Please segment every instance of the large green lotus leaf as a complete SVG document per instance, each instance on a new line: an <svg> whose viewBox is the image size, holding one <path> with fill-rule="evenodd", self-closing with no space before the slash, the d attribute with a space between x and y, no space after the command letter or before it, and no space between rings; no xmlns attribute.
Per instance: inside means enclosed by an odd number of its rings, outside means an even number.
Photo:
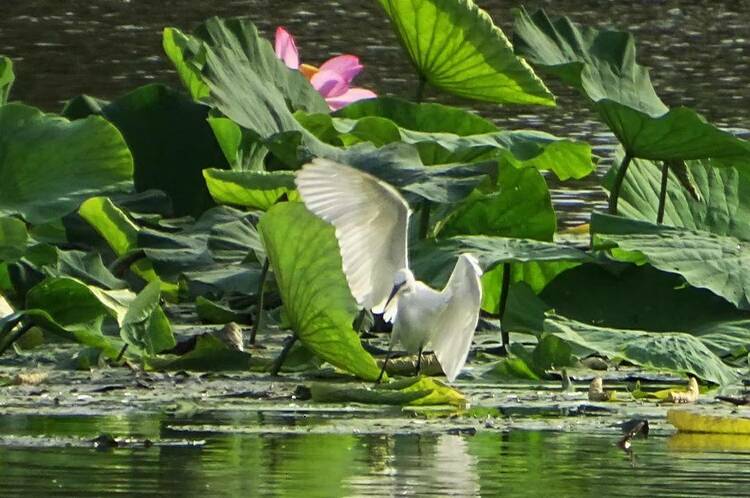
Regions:
<svg viewBox="0 0 750 498"><path fill-rule="evenodd" d="M208 246L212 256L217 262L224 263L251 260L248 256L251 252L255 254L259 262L265 259L265 251L256 227L244 213L233 220L220 223L212 226L208 241Z"/></svg>
<svg viewBox="0 0 750 498"><path fill-rule="evenodd" d="M264 170L264 160L267 154L268 150L255 134L242 128L230 119L226 118L209 117L208 121L227 161L233 170L250 170L257 171Z"/></svg>
<svg viewBox="0 0 750 498"><path fill-rule="evenodd" d="M257 233L246 219L243 212L224 206L219 206L206 211L196 222L176 230L158 230L145 227L141 228L137 235L137 245L145 254L159 276L174 281L184 281L191 296L208 293L221 295L227 293L238 293L246 295L254 295L257 291L257 284L260 272L260 266L248 258L248 253L259 243Z"/></svg>
<svg viewBox="0 0 750 498"><path fill-rule="evenodd" d="M196 337L195 348L181 356L169 355L162 355L155 357L147 358L145 362L147 369L179 371L198 371L202 372L219 371L247 371L256 364L249 353L230 348L227 344L217 337L211 334L203 334Z"/></svg>
<svg viewBox="0 0 750 498"><path fill-rule="evenodd" d="M270 44L258 37L257 30L249 21L241 20L226 21L215 18L208 21L195 35L204 42L206 61L202 71L205 80L211 89L209 103L242 127L253 132L270 147L279 135L297 140L296 144L282 143L282 152L292 152L295 168L315 156L321 156L366 170L399 187L436 202L456 202L473 190L487 172L487 164L453 165L440 169L423 167L415 148L402 144L376 149L368 144L344 150L325 144L304 129L291 113L290 109L311 112L327 112L327 106L323 100L298 71L289 70L276 56Z"/></svg>
<svg viewBox="0 0 750 498"><path fill-rule="evenodd" d="M750 353L750 319L742 319L733 321L708 322L694 329L691 333L697 337L708 347L718 355L722 357L746 358L748 353Z"/></svg>
<svg viewBox="0 0 750 498"><path fill-rule="evenodd" d="M729 235L744 240L750 240L750 168L719 168L711 167L715 160L688 161L686 164L697 192L697 198L685 189L672 170L669 174L663 224L706 231L719 235ZM657 207L662 175L660 166L648 160L637 159L632 161L621 188L618 209L620 214L629 218L654 222L657 218ZM604 187L611 188L617 169L615 165L604 179Z"/></svg>
<svg viewBox="0 0 750 498"><path fill-rule="evenodd" d="M74 250L69 251L65 251L55 248L56 255L55 262L44 267L44 272L52 276L60 277L69 276L78 279L87 284L110 290L119 289L123 289L127 287L127 283L115 277L108 268L104 266L101 256L98 252L86 252Z"/></svg>
<svg viewBox="0 0 750 498"><path fill-rule="evenodd" d="M103 192L128 189L133 173L133 160L123 137L115 127L99 116L72 122L60 117L44 114L37 109L18 104L7 104L0 107L0 192L0 214L21 214L28 222L37 224L56 219L75 209L83 199Z"/></svg>
<svg viewBox="0 0 750 498"><path fill-rule="evenodd" d="M130 305L123 319L120 334L124 341L151 356L174 347L176 343L170 323L159 303L160 295L160 282L156 280L147 285L136 297Z"/></svg>
<svg viewBox="0 0 750 498"><path fill-rule="evenodd" d="M635 43L631 34L616 31L595 29L578 25L563 17L551 21L541 9L530 16L523 8L515 12L515 49L533 64L559 77L566 83L582 91L590 100L631 157L659 160L695 159L710 157L741 158L750 152L748 143L708 123L693 110L681 107L670 110L657 95L651 82L648 69L637 63Z"/></svg>
<svg viewBox="0 0 750 498"><path fill-rule="evenodd" d="M499 128L490 121L472 112L459 108L436 103L416 103L393 97L378 97L378 98L362 100L348 105L337 111L333 115L340 118L357 119L368 117L379 117L386 118L402 128L429 133L449 133L464 136L496 132Z"/></svg>
<svg viewBox="0 0 750 498"><path fill-rule="evenodd" d="M0 261L12 262L23 256L26 250L28 235L25 223L20 219L12 217L0 217Z"/></svg>
<svg viewBox="0 0 750 498"><path fill-rule="evenodd" d="M684 374L691 374L701 379L718 384L728 384L736 381L738 376L734 369L725 364L697 338L685 333L665 332L655 333L599 327L552 315L544 323L545 332L553 334L575 346L574 352L581 355L595 353L602 354L615 359L623 359L645 368L669 371Z"/></svg>
<svg viewBox="0 0 750 498"><path fill-rule="evenodd" d="M456 203L464 199L482 184L487 183L488 177L493 178L497 175L497 160L476 162L467 164L449 164L434 166L422 166L417 150L408 144L394 143L377 149L368 144L362 144L343 151L331 146L331 153L324 156L339 162L350 165L367 172L396 187L410 201L417 197L438 203Z"/></svg>
<svg viewBox="0 0 750 498"><path fill-rule="evenodd" d="M461 97L499 103L554 105L554 97L523 59L514 54L512 45L500 28L494 25L489 15L470 0L378 0L391 20L395 31L420 76L434 87Z"/></svg>
<svg viewBox="0 0 750 498"><path fill-rule="evenodd" d="M101 324L105 318L111 317L122 323L128 307L134 296L127 290L108 291L85 284L79 280L67 277L49 278L32 288L26 295L26 310L18 313L40 327L63 338L76 341L84 345L100 349L111 358L116 358L121 350L124 343L114 338L104 336L101 331Z"/></svg>
<svg viewBox="0 0 750 498"><path fill-rule="evenodd" d="M214 204L202 178L202 170L206 168L228 168L228 164L207 120L209 107L194 102L178 92L159 84L151 84L139 88L103 107L101 113L122 132L132 152L135 163L134 181L137 191L156 189L166 192L171 198L176 215L198 215Z"/></svg>
<svg viewBox="0 0 750 498"><path fill-rule="evenodd" d="M209 88L203 81L201 75L201 68L205 62L205 53L199 40L185 35L176 29L167 27L163 32L163 50L175 67L182 82L194 100L199 101L210 94Z"/></svg>
<svg viewBox="0 0 750 498"><path fill-rule="evenodd" d="M556 277L538 296L558 314L589 324L608 327L652 331L676 331L693 333L698 330L705 331L710 325L750 318L750 313L738 310L731 303L707 290L685 285L681 276L660 271L649 265L613 264L585 264L566 271Z"/></svg>
<svg viewBox="0 0 750 498"><path fill-rule="evenodd" d="M216 203L245 207L262 210L266 210L278 201L281 196L286 194L289 200L294 200L298 199L294 182L295 174L289 171L232 171L213 169L205 169L203 173L208 189Z"/></svg>
<svg viewBox="0 0 750 498"><path fill-rule="evenodd" d="M327 106L324 100L299 71L290 69L277 57L270 43L260 37L254 25L248 20L211 18L195 32L193 37L183 35L176 29L170 30L173 34L199 42L200 50L196 51L197 45L185 46L182 51L184 60L201 69L203 79L211 91L206 100L235 122L265 138L279 132L300 129L289 109L303 109L314 112L326 112Z"/></svg>
<svg viewBox="0 0 750 498"><path fill-rule="evenodd" d="M517 342L510 345L510 352L521 360L526 364L528 369L534 372L537 378L544 378L547 371L557 369L564 367L572 367L575 363L575 359L572 354L572 348L566 341L554 335L548 334L543 334L532 351L528 351L524 346Z"/></svg>
<svg viewBox="0 0 750 498"><path fill-rule="evenodd" d="M284 307L285 315L291 327L305 346L321 358L366 380L373 380L378 377L379 369L373 357L363 349L357 334L351 327L357 312L357 304L352 296L342 270L342 264L333 227L306 210L302 203L283 203L273 207L261 218L259 229L274 272Z"/></svg>
<svg viewBox="0 0 750 498"><path fill-rule="evenodd" d="M533 168L517 169L511 166L501 167L497 183L497 191L487 194L475 193L460 204L437 229L438 236L442 238L463 235L483 235L548 240L552 240L556 227L556 219L546 182L539 172Z"/></svg>
<svg viewBox="0 0 750 498"><path fill-rule="evenodd" d="M209 249L209 240L214 227L235 221L243 217L243 213L234 209L222 206L217 206L206 211L195 221L176 228L172 227L157 228L141 227L137 234L137 247L143 250L156 271L161 278L176 280L183 271L196 271L216 267L217 263ZM239 263L244 256L225 262Z"/></svg>
<svg viewBox="0 0 750 498"><path fill-rule="evenodd" d="M471 161L500 157L519 167L532 166L540 170L552 170L561 180L584 177L592 172L595 166L591 156L591 148L588 144L559 138L547 133L529 130L487 132L479 134L461 135L450 132L438 132L407 129L384 117L376 116L367 116L357 119L339 118L326 114L306 114L298 111L295 116L306 128L320 139L337 146L347 146L364 141L380 146L395 142L401 142L417 146L423 164L439 164ZM456 117L458 127L462 117L451 110L451 115Z"/></svg>
<svg viewBox="0 0 750 498"><path fill-rule="evenodd" d="M604 244L614 244L619 248L614 255L629 259L630 255L621 255L619 250L641 255L651 264L660 270L681 275L690 284L696 287L705 288L743 309L750 309L750 242L741 240L731 236L719 236L709 232L659 225L602 214L594 213L591 220L591 232Z"/></svg>
<svg viewBox="0 0 750 498"><path fill-rule="evenodd" d="M117 257L122 257L138 248L138 236L139 228L123 211L113 204L111 200L105 197L93 197L84 202L79 209L78 214L95 229L106 241ZM132 271L148 282L158 281L159 277L154 270L152 263L146 259L141 259L130 265ZM163 294L171 299L176 299L177 293L177 285L166 282L161 282Z"/></svg>
<svg viewBox="0 0 750 498"><path fill-rule="evenodd" d="M12 85L16 77L14 76L12 60L4 56L0 56L0 105L7 103Z"/></svg>
<svg viewBox="0 0 750 498"><path fill-rule="evenodd" d="M106 290L92 285L88 285L77 279L70 277L50 277L31 289L26 296L26 308L31 309L37 308L42 309L53 317L60 325L65 326L83 323L93 323L106 315L113 317L119 324L123 323L124 317L130 304L135 296L128 289ZM75 302L75 306L70 305Z"/></svg>
<svg viewBox="0 0 750 498"><path fill-rule="evenodd" d="M510 282L515 283L524 283L534 292L540 292L561 273L580 264L582 260L572 259L549 260L541 259L520 263L511 263L511 275ZM483 274L481 279L483 290L481 308L490 313L498 313L502 294L502 285L505 267L501 265ZM512 289L509 293L509 299L512 294Z"/></svg>
<svg viewBox="0 0 750 498"><path fill-rule="evenodd" d="M34 308L19 311L0 319L0 350L6 350L13 335L8 333L15 327L20 319L25 319L37 326L65 340L73 341L88 347L95 348L111 359L116 359L125 344L116 338L103 335L101 331L101 319L90 322L83 322L70 324L66 326L61 325L43 309Z"/></svg>
<svg viewBox="0 0 750 498"><path fill-rule="evenodd" d="M685 107L677 107L664 114L655 117L620 103L604 99L596 104L601 116L632 157L656 160L685 160L711 158L720 158L724 161L713 161L711 165L722 166L732 166L745 163L750 151L750 143L714 126L693 110Z"/></svg>
<svg viewBox="0 0 750 498"><path fill-rule="evenodd" d="M590 260L587 254L575 248L552 243L525 239L481 236L466 236L434 241L427 241L414 245L410 255L410 261L417 276L437 288L442 288L446 283L460 253L470 253L477 257L485 273L482 277L483 295L482 309L492 313L497 313L501 289L504 263L512 263L512 282L525 282L535 292L540 292L556 275L569 268Z"/></svg>

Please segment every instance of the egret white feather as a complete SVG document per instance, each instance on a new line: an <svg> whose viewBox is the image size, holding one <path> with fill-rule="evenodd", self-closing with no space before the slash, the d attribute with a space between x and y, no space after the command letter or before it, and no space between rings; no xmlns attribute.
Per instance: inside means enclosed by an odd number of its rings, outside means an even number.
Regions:
<svg viewBox="0 0 750 498"><path fill-rule="evenodd" d="M316 159L297 173L296 184L303 201L309 210L334 226L341 253L344 272L353 295L360 305L377 313L384 313L385 320L394 321L390 347L399 342L409 353L421 352L426 347L432 347L448 379L454 380L465 363L478 320L482 293L480 279L482 272L475 258L467 254L460 255L448 283L442 291L438 291L415 279L408 267L407 246L408 223L411 212L406 201L395 188L360 170L325 159Z"/></svg>
<svg viewBox="0 0 750 498"><path fill-rule="evenodd" d="M399 269L408 267L407 250L407 236L408 222L411 212L407 203L394 188L359 170L324 159L318 158L298 172L296 182L299 192L309 210L334 226L340 247L344 272L353 295L360 305L381 314L393 285L393 276Z"/></svg>

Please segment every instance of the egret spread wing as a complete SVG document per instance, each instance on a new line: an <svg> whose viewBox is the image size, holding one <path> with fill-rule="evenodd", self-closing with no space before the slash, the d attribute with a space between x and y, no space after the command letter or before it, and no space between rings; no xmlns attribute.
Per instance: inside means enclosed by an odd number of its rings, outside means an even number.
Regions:
<svg viewBox="0 0 750 498"><path fill-rule="evenodd" d="M446 303L437 330L435 330L431 339L431 345L448 380L453 381L461 370L466 361L478 320L482 296L480 277L482 273L477 261L472 255L462 254L459 258L448 282L442 293Z"/></svg>
<svg viewBox="0 0 750 498"><path fill-rule="evenodd" d="M329 160L317 158L297 173L296 182L300 195L309 210L334 226L341 252L344 272L353 295L360 305L381 314L392 287L394 276L399 269L407 267L407 230L410 211L407 203L395 188L362 171Z"/></svg>

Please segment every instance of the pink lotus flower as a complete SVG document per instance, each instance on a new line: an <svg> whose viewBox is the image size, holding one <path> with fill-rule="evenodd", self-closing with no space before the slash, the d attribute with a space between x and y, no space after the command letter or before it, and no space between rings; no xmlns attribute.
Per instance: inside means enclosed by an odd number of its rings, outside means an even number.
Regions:
<svg viewBox="0 0 750 498"><path fill-rule="evenodd" d="M353 102L377 97L375 93L367 89L351 86L353 79L364 69L355 55L342 55L331 58L322 64L319 68L308 64L300 64L298 50L291 34L281 27L277 27L275 41L275 54L290 68L299 70L309 80L312 85L324 98L328 104L330 109L335 111Z"/></svg>

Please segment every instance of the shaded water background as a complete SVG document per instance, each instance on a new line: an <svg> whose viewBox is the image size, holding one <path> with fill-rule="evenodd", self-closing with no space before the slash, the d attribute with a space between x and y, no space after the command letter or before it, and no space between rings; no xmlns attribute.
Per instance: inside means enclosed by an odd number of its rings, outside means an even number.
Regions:
<svg viewBox="0 0 750 498"><path fill-rule="evenodd" d="M283 0L220 0L208 2L192 0L0 0L0 52L15 59L18 79L11 97L53 111L59 110L67 99L82 93L109 99L149 82L157 81L180 85L160 46L163 26L174 26L190 31L207 17L249 15L269 38L277 25L285 25L296 36L303 60L317 64L331 55L343 52L357 53L367 67L358 82L383 94L412 97L415 86L415 76L375 0L325 0L305 1ZM623 2L555 0L522 2L495 0L477 1L509 35L512 31L511 9L523 4L528 8L544 7L549 13L569 15L576 21L599 27L611 26L633 32L637 38L640 62L653 68L652 76L658 92L668 105L692 106L721 127L750 129L750 0L717 1L707 0L646 0ZM591 142L601 158L599 176L606 168L614 140L585 107L583 99L552 81L548 82L559 98L559 106L553 109L466 103L506 128L529 127ZM591 204L604 200L597 175L580 181L551 182L556 207L562 211L561 222L568 224L586 220ZM433 95L443 102L454 103L450 98Z"/></svg>

